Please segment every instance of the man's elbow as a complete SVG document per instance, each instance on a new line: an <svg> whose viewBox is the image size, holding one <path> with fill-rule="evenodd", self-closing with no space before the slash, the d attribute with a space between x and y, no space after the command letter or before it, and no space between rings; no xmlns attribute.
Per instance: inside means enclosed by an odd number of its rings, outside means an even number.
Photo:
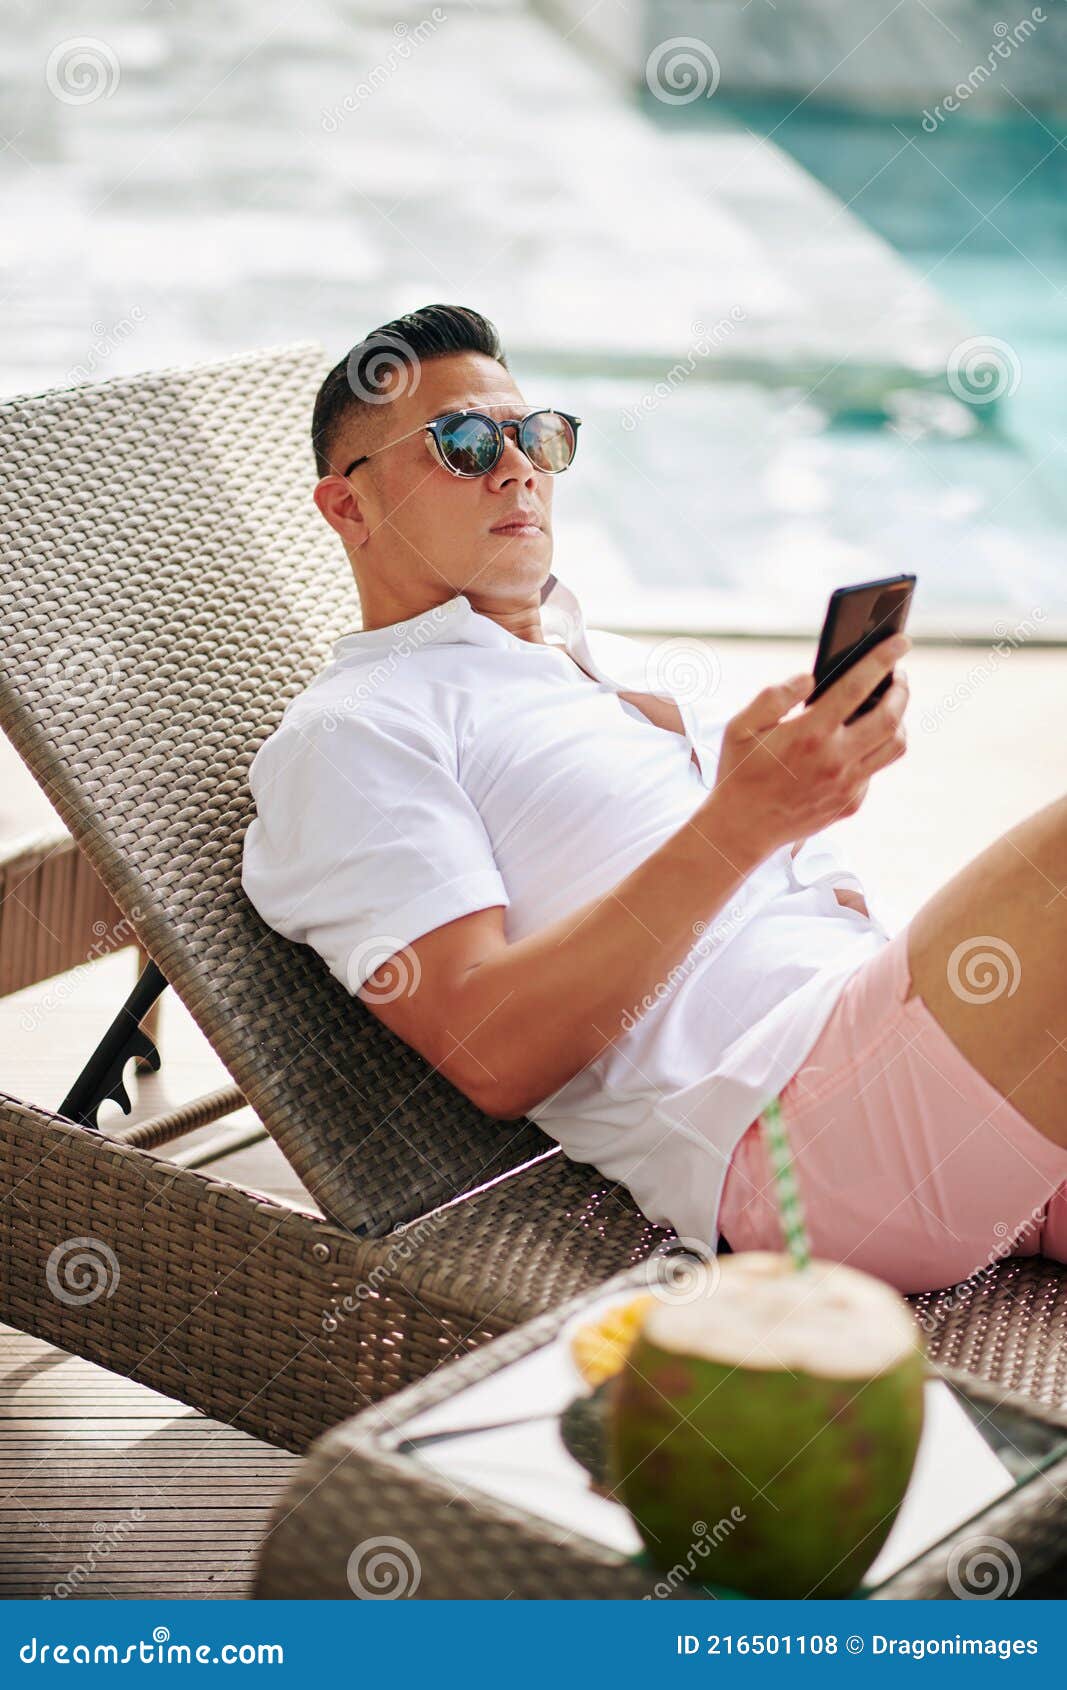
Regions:
<svg viewBox="0 0 1067 1690"><path fill-rule="evenodd" d="M584 1063L576 1061L571 1072L547 1074L542 1067L517 1060L510 1063L503 1062L500 1048L483 1050L481 1060L470 1050L468 1045L452 1052L448 1061L438 1065L445 1075L485 1116L502 1121L513 1121L530 1117L540 1102L550 1096L580 1070Z"/></svg>
<svg viewBox="0 0 1067 1690"><path fill-rule="evenodd" d="M482 1113L494 1119L507 1120L520 1119L527 1111L528 1105L537 1101L547 1088L535 1094L510 1074L502 1073L499 1058L492 1065L471 1049L472 1040L458 1042L451 1032L408 1028L395 1015L390 1018L372 1003L371 1007L386 1024L418 1053L433 1071L443 1078Z"/></svg>
<svg viewBox="0 0 1067 1690"><path fill-rule="evenodd" d="M498 1038L489 1044L470 1036L456 1043L453 1034L446 1034L452 1047L446 1052L442 1050L434 1066L484 1115L502 1121L521 1119L545 1093L547 1086L538 1091L531 1090L529 1076L523 1074L509 1057L504 1041Z"/></svg>
<svg viewBox="0 0 1067 1690"><path fill-rule="evenodd" d="M544 1092L535 1094L512 1077L490 1072L487 1067L477 1063L464 1063L461 1068L453 1063L441 1064L441 1070L449 1081L482 1113L492 1119L509 1121L523 1118Z"/></svg>
<svg viewBox="0 0 1067 1690"><path fill-rule="evenodd" d="M489 1118L502 1121L510 1121L523 1118L536 1099L522 1092L516 1087L503 1081L484 1077L477 1081L469 1080L459 1088L478 1109Z"/></svg>

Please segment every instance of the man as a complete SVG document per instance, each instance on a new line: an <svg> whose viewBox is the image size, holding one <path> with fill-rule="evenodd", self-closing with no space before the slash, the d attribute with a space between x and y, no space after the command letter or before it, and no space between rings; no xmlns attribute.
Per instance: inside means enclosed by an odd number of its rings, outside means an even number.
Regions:
<svg viewBox="0 0 1067 1690"><path fill-rule="evenodd" d="M760 1111L780 1094L815 1252L875 1272L906 1292L952 1284L1011 1250L1067 1257L1067 996L1061 991L1067 915L1067 802L1061 799L1013 830L962 871L893 939L868 912L859 881L836 864L820 831L859 808L871 777L902 754L907 684L899 673L875 708L848 725L847 718L909 647L903 635L883 642L806 710L811 674L769 686L725 725L653 675L631 688L601 666L575 600L552 574L552 479L573 460L581 420L525 401L514 384L493 326L474 311L434 304L374 331L326 377L315 407L316 505L346 547L364 616L257 754L250 775L258 813L247 834L242 884L266 922L292 939L312 945L350 991L490 1116L534 1118L572 1155L626 1185L648 1217L707 1247L781 1248L782 1237L759 1127ZM988 989L990 961L1013 975L1002 990ZM641 649L617 639L615 668Z"/></svg>

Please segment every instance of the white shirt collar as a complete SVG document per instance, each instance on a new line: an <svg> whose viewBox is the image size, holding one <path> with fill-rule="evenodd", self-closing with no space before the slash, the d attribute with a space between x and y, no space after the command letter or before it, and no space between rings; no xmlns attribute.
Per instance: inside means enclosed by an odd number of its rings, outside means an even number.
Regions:
<svg viewBox="0 0 1067 1690"><path fill-rule="evenodd" d="M412 652L432 644L471 644L503 649L516 646L525 651L540 649L535 642L524 641L481 612L476 611L465 594L460 594L418 615L384 627L349 634L335 641L330 669L355 657L370 658L389 652ZM553 574L545 582L541 606L542 629L547 643L560 645L590 677L616 692L626 692L626 685L600 667L590 647L584 616L576 595ZM692 704L668 688L658 688L658 695L671 699L679 709L687 744L694 750L702 782L710 789L715 779L715 761L703 743Z"/></svg>
<svg viewBox="0 0 1067 1690"><path fill-rule="evenodd" d="M475 610L466 594L460 594L415 616L383 627L347 634L333 644L333 662L360 655L370 656L399 647L415 650L431 644L472 644L502 648L515 644L528 645L489 616ZM598 668L589 648L584 616L577 596L554 575L548 576L541 606L542 629L547 642L561 645L589 673L615 687L616 683Z"/></svg>

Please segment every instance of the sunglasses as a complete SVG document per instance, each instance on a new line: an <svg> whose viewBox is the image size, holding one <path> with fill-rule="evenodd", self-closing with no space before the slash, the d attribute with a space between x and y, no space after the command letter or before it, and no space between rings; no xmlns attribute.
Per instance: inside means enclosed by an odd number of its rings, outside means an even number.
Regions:
<svg viewBox="0 0 1067 1690"><path fill-rule="evenodd" d="M580 418L552 409L537 409L520 419L496 420L478 411L464 410L437 417L371 453L355 459L343 473L344 478L381 451L425 431L428 450L449 473L460 478L476 478L494 469L504 450L506 428L515 427L517 444L536 469L547 474L559 474L569 468L575 455Z"/></svg>

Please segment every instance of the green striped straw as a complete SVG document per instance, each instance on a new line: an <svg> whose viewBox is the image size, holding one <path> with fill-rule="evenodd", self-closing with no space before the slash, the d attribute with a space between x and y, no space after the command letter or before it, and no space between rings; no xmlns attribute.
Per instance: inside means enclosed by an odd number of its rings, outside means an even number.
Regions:
<svg viewBox="0 0 1067 1690"><path fill-rule="evenodd" d="M779 1211L788 1250L796 1270L800 1271L811 1263L811 1250L789 1142L778 1099L774 1098L765 1107L762 1118L764 1140L771 1162Z"/></svg>

